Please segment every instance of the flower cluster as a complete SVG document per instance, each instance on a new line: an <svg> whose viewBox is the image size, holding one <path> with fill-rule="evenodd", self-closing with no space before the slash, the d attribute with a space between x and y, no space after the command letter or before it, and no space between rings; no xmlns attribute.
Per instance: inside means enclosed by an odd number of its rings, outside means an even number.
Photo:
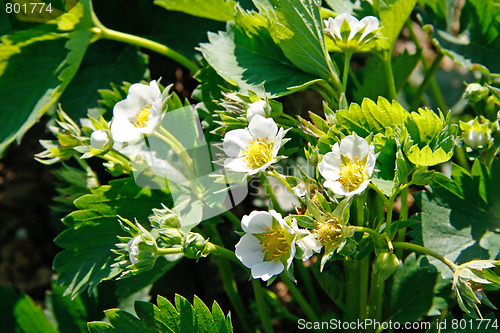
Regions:
<svg viewBox="0 0 500 333"><path fill-rule="evenodd" d="M355 52L361 50L368 42L377 37L381 29L379 26L379 22L377 18L373 16L368 16L359 21L353 16L347 13L343 13L334 18L330 17L328 20L324 20L325 27L324 31L334 42L337 46L345 52Z"/></svg>

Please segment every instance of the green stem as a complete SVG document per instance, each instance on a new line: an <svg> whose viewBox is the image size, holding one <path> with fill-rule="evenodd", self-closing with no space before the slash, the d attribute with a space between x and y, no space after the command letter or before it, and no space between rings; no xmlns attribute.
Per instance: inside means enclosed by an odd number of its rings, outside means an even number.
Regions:
<svg viewBox="0 0 500 333"><path fill-rule="evenodd" d="M236 282L234 278L230 264L227 260L222 260L223 258L212 257L212 259L217 266L219 270L225 291L239 318L242 325L246 332L250 333L255 331L255 328L251 324L241 298L238 291ZM223 245L222 240L218 231L214 224L210 223L204 223L204 229L214 242L221 246ZM232 257L234 255L228 254Z"/></svg>
<svg viewBox="0 0 500 333"><path fill-rule="evenodd" d="M293 193L293 189L283 176L276 171L276 169L272 168L271 172L273 176L277 179L292 193Z"/></svg>
<svg viewBox="0 0 500 333"><path fill-rule="evenodd" d="M392 238L392 221L393 209L393 205L396 195L393 195L386 203L387 214L386 219L386 227L385 229L387 234Z"/></svg>
<svg viewBox="0 0 500 333"><path fill-rule="evenodd" d="M376 320L377 322L381 322L382 312L382 305L383 297L385 286L385 281L381 279L379 271L375 272L372 268L371 280L370 285L371 285L370 292L370 296L368 309L368 313L367 317L370 319Z"/></svg>
<svg viewBox="0 0 500 333"><path fill-rule="evenodd" d="M90 30L100 38L107 39L121 42L133 45L150 50L163 55L177 62L187 68L193 73L197 72L200 68L192 61L183 55L160 43L149 40L145 38L121 32L104 27L101 23L101 27L95 27Z"/></svg>
<svg viewBox="0 0 500 333"><path fill-rule="evenodd" d="M397 92L396 90L394 78L392 66L392 50L391 52L387 52L387 53L384 60L384 67L386 75L388 87L389 89L389 96L391 100L393 100L397 99Z"/></svg>
<svg viewBox="0 0 500 333"><path fill-rule="evenodd" d="M438 53L432 64L426 72L424 80L420 86L419 87L416 94L413 99L413 101L410 106L410 110L416 110L420 104L420 102L435 73L439 67L441 61L444 56L442 53ZM445 113L448 110L444 110Z"/></svg>
<svg viewBox="0 0 500 333"><path fill-rule="evenodd" d="M348 78L348 74L350 69L350 62L352 55L352 53L350 52L346 52L345 54L343 74L342 85L342 90L345 94L346 90L347 82Z"/></svg>
<svg viewBox="0 0 500 333"><path fill-rule="evenodd" d="M233 213L230 211L226 211L222 214L238 229L242 228L241 227L241 222L239 218Z"/></svg>
<svg viewBox="0 0 500 333"><path fill-rule="evenodd" d="M298 304L304 312L310 321L314 322L318 322L319 320L314 311L302 294L291 280L287 277L285 273L280 274L281 281L286 284L293 298Z"/></svg>
<svg viewBox="0 0 500 333"><path fill-rule="evenodd" d="M208 243L208 252L212 255L213 255L227 259L232 261L243 267L245 267L236 257L234 252L223 247L212 243Z"/></svg>
<svg viewBox="0 0 500 333"><path fill-rule="evenodd" d="M159 255L163 255L176 254L183 253L183 249L179 247L174 247L172 248L156 248L156 253Z"/></svg>
<svg viewBox="0 0 500 333"><path fill-rule="evenodd" d="M260 317L264 328L265 332L269 333L273 333L274 331L268 307L264 299L264 293L261 285L259 280L251 278L251 281L254 292L255 299Z"/></svg>
<svg viewBox="0 0 500 333"><path fill-rule="evenodd" d="M268 180L265 173L264 172L260 172L259 177L260 181L264 188L271 202L272 206L273 209L282 214L283 214L283 211L280 206L276 196L273 190L271 185Z"/></svg>
<svg viewBox="0 0 500 333"><path fill-rule="evenodd" d="M320 313L321 311L321 307L318 299L316 293L316 291L313 285L309 272L301 260L297 260L296 263L295 267L297 267L300 275L306 288L307 293L314 309L315 313Z"/></svg>
<svg viewBox="0 0 500 333"><path fill-rule="evenodd" d="M351 261L344 261L346 288L345 300L346 306L346 310L345 314L348 321L355 321L360 318L359 310L360 308L360 300L358 296L359 292L359 283L360 279L359 268L359 261L349 260Z"/></svg>
<svg viewBox="0 0 500 333"><path fill-rule="evenodd" d="M367 233L374 237L376 239L381 238L382 236L374 230L366 227L356 227L355 232L360 232Z"/></svg>
<svg viewBox="0 0 500 333"><path fill-rule="evenodd" d="M400 195L401 201L400 216L399 220L403 221L408 219L408 202L409 188L407 187L401 191ZM405 227L400 229L399 229L397 233L397 241L402 242L405 240L406 236L407 228ZM399 248L396 252L396 255L401 258L403 254L403 250Z"/></svg>
<svg viewBox="0 0 500 333"><path fill-rule="evenodd" d="M394 242L392 244L394 248L400 248L412 250L412 251L417 252L423 253L431 256L439 260L445 264L453 271L454 271L459 267L456 265L448 259L441 255L431 250L419 245L411 243L405 242Z"/></svg>
<svg viewBox="0 0 500 333"><path fill-rule="evenodd" d="M448 110L448 108L444 99L440 88L435 77L433 76L430 82L429 88L430 88L435 102L439 109L444 112ZM418 39L413 30L412 25L410 19L406 24L410 34L410 36L420 53L421 61L425 71L428 71L430 65L429 65L427 60L423 52L422 53L422 48Z"/></svg>
<svg viewBox="0 0 500 333"><path fill-rule="evenodd" d="M340 98L340 97L338 93L327 81L321 80L315 83L315 84L322 88L324 92L320 91L320 92L328 103L331 105L334 105L336 101L338 102Z"/></svg>
<svg viewBox="0 0 500 333"><path fill-rule="evenodd" d="M456 160L460 166L469 172L471 171L464 147L460 147L455 145L454 151L454 155L456 159Z"/></svg>
<svg viewBox="0 0 500 333"><path fill-rule="evenodd" d="M147 39L106 28L97 17L93 9L92 1L89 1L89 10L91 14L91 18L95 26L95 27L90 30L99 38L103 38L126 43L140 47L145 48L163 55L176 61L194 73L200 69L196 64L181 54L171 49L164 45Z"/></svg>

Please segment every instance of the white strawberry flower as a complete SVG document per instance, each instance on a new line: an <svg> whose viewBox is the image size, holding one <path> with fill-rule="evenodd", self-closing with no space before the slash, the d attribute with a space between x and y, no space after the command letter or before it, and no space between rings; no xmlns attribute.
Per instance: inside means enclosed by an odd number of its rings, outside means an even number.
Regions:
<svg viewBox="0 0 500 333"><path fill-rule="evenodd" d="M368 16L359 21L353 16L351 14L343 13L334 18L330 17L328 20L324 20L325 27L324 32L333 39L334 42L342 49L350 48L359 49L364 44L376 37L381 28L378 19L373 16Z"/></svg>
<svg viewBox="0 0 500 333"><path fill-rule="evenodd" d="M91 134L90 141L90 146L92 149L101 150L105 150L110 148L112 144L112 141L108 130L101 129L96 131L95 131Z"/></svg>
<svg viewBox="0 0 500 333"><path fill-rule="evenodd" d="M319 171L326 180L324 186L331 189L335 194L349 196L362 193L368 186L373 173L377 156L374 154L374 146L370 146L366 140L354 134L346 137L334 145L331 152L325 154L318 166Z"/></svg>
<svg viewBox="0 0 500 333"><path fill-rule="evenodd" d="M260 100L249 104L246 115L248 121L250 122L255 115L259 115L263 117L267 117L266 110L266 108L267 104L265 100Z"/></svg>
<svg viewBox="0 0 500 333"><path fill-rule="evenodd" d="M162 95L157 83L154 79L149 85L138 83L131 85L126 99L119 102L114 106L113 113L113 120L111 126L111 133L114 141L123 142L132 142L137 141L145 135L151 134L160 121L162 110Z"/></svg>
<svg viewBox="0 0 500 333"><path fill-rule="evenodd" d="M285 132L283 128L278 129L278 127L272 118L265 118L260 115L255 115L249 123L248 128L232 130L227 133L224 138L223 145L224 152L229 156L224 163L224 167L234 172L243 172L252 175L264 170L273 163L277 161L277 155L282 143L282 140Z"/></svg>
<svg viewBox="0 0 500 333"><path fill-rule="evenodd" d="M273 210L268 211L254 211L242 218L241 224L244 232L246 233L235 246L235 255L245 266L251 269L252 276L255 280L259 278L266 281L286 270L288 270L292 262L296 252L295 245L297 236L296 229L288 225L284 220L280 214Z"/></svg>

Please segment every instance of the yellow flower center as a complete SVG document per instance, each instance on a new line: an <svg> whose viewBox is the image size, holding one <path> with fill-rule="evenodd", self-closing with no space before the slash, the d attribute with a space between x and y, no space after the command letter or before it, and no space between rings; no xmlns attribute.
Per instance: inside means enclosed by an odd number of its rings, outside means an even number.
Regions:
<svg viewBox="0 0 500 333"><path fill-rule="evenodd" d="M139 128L144 128L147 126L147 122L149 119L151 108L151 106L149 105L145 105L141 110L141 111L136 114L134 118L137 120L137 121L133 123L134 127Z"/></svg>
<svg viewBox="0 0 500 333"><path fill-rule="evenodd" d="M262 240L260 242L261 245L263 245L264 261L269 261L273 260L276 261L280 259L288 250L288 243L286 235L284 230L279 228L276 226L272 228L267 228L268 230L267 232L260 235Z"/></svg>
<svg viewBox="0 0 500 333"><path fill-rule="evenodd" d="M342 226L338 218L334 218L327 221L321 224L317 227L316 231L318 238L323 245L328 244L332 244L341 236L342 232Z"/></svg>
<svg viewBox="0 0 500 333"><path fill-rule="evenodd" d="M345 164L341 164L341 170L339 173L339 177L338 182L342 184L345 189L350 192L356 189L368 178L368 174L366 172L364 163L358 160L358 156L354 162L348 158L348 162Z"/></svg>
<svg viewBox="0 0 500 333"><path fill-rule="evenodd" d="M248 146L246 146L244 152L243 150L244 159L248 166L253 169L257 169L270 162L273 158L273 143L267 143L259 139L254 140L256 141L250 141Z"/></svg>

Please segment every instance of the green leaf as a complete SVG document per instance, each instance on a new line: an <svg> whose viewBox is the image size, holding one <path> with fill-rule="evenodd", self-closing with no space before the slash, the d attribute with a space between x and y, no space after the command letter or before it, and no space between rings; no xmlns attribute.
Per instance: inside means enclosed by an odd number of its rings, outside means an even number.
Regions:
<svg viewBox="0 0 500 333"><path fill-rule="evenodd" d="M207 306L195 295L194 297L193 304L195 312L196 326L196 330L201 333L204 332L208 333L215 332L215 328L213 318L211 313Z"/></svg>
<svg viewBox="0 0 500 333"><path fill-rule="evenodd" d="M321 0L268 0L274 9L264 8L260 8L268 18L270 23L270 31L274 40L280 47L287 58L299 68L305 72L327 80L333 77L338 81L338 72L334 68L326 49L320 12L321 10Z"/></svg>
<svg viewBox="0 0 500 333"><path fill-rule="evenodd" d="M222 310L218 304L215 300L212 306L212 312L215 328L215 332L223 333L227 332L226 319Z"/></svg>
<svg viewBox="0 0 500 333"><path fill-rule="evenodd" d="M419 208L422 212L417 215L421 222L421 230L413 231L415 239L421 239L424 246L444 256L450 260L459 263L463 263L475 259L495 259L500 249L500 236L496 231L500 226L500 212L498 205L500 198L500 192L498 186L500 179L500 166L497 160L488 168L476 160L471 174L457 170L455 164L452 168L452 180L436 173L429 188L430 192L420 192L413 195ZM436 259L429 258L430 263L436 266L446 278L453 274L449 268Z"/></svg>
<svg viewBox="0 0 500 333"><path fill-rule="evenodd" d="M2 300L0 303L0 319L2 323L2 331L9 332L42 333L55 333L59 331L48 321L41 308L37 307L29 296L22 294L18 296L11 287L6 287L0 286L0 299Z"/></svg>
<svg viewBox="0 0 500 333"><path fill-rule="evenodd" d="M106 310L105 313L106 317L114 329L113 332L130 333L136 332L147 333L157 333L158 331L153 327L147 323L140 320L131 314L127 312L120 310L116 309Z"/></svg>
<svg viewBox="0 0 500 333"><path fill-rule="evenodd" d="M383 97L379 97L376 104L372 100L365 98L360 106L355 103L351 104L348 111L346 110L340 110L336 112L337 119L341 126L349 132L353 131L364 138L371 133L384 133L387 127L398 124L403 124L406 119L408 118L409 114L400 104L395 101L391 103Z"/></svg>
<svg viewBox="0 0 500 333"><path fill-rule="evenodd" d="M345 282L343 274L338 267L330 262L327 263L321 273L320 270L319 263L316 264L313 272L323 290L336 304L342 301L342 299L345 293Z"/></svg>
<svg viewBox="0 0 500 333"><path fill-rule="evenodd" d="M66 288L57 286L55 283L52 283L52 290L47 292L45 302L47 309L50 311L51 315L57 324L58 330L62 333L86 332L87 326L87 321L89 314L83 299L79 296L73 299L69 296L63 296L65 289Z"/></svg>
<svg viewBox="0 0 500 333"><path fill-rule="evenodd" d="M393 277L393 281L390 292L391 297L388 309L388 318L394 321L403 323L413 321L419 321L426 315L431 307L434 293L434 288L438 274L429 272L427 267L421 267L419 261L414 253L406 258L404 265L397 270Z"/></svg>
<svg viewBox="0 0 500 333"><path fill-rule="evenodd" d="M266 19L261 15L254 13L238 12L236 22L228 22L226 32L208 33L209 43L201 43L201 51L208 63L216 70L218 74L231 84L236 85L244 92L251 90L262 96L266 93L273 97L282 96L313 83L316 78L299 70L287 59L279 47L272 39L266 27L267 23Z"/></svg>
<svg viewBox="0 0 500 333"><path fill-rule="evenodd" d="M155 0L153 3L164 8L167 10L179 11L191 15L205 18L220 21L228 21L234 19L234 9L236 2L232 0Z"/></svg>
<svg viewBox="0 0 500 333"><path fill-rule="evenodd" d="M98 90L106 88L113 82L119 84L124 81L129 82L138 82L142 80L146 73L146 69L147 60L144 55L139 52L136 47L130 46L125 46L112 42L106 41L90 45L80 68L60 99L62 109L73 119L86 118L88 109L97 107L99 96Z"/></svg>
<svg viewBox="0 0 500 333"><path fill-rule="evenodd" d="M382 191L385 195L389 197L392 195L395 185L394 181L390 180L386 180L377 178L373 179L372 180L373 184Z"/></svg>
<svg viewBox="0 0 500 333"><path fill-rule="evenodd" d="M387 42L391 50L392 50L399 35L417 2L417 0L381 0L379 7L379 14L381 26L383 26L382 35L388 38Z"/></svg>
<svg viewBox="0 0 500 333"><path fill-rule="evenodd" d="M151 303L139 301L135 303L134 309L137 315L142 321L150 323L154 323L156 329L161 332L175 332L172 328L168 327L166 323L163 321L164 319L161 314L161 310L159 310L156 306Z"/></svg>
<svg viewBox="0 0 500 333"><path fill-rule="evenodd" d="M180 319L179 328L180 332L195 332L195 324L196 320L194 314L194 309L190 303L183 297L177 294L176 294L174 299L176 308L180 315Z"/></svg>
<svg viewBox="0 0 500 333"><path fill-rule="evenodd" d="M128 178L112 181L107 185L92 190L92 194L83 196L75 201L75 206L81 210L73 212L62 220L69 228L62 232L55 240L56 244L66 250L59 253L54 260L54 268L59 274L58 283L67 287L66 294L70 294L74 297L88 287L90 292L102 281L114 277L119 273L119 269L110 267L116 256L111 251L117 241L117 235L123 235L123 231L117 221L117 215L130 219L136 218L140 221L147 221L147 217L151 214L151 208L160 208L162 203L168 206L171 205L171 199L166 192L137 187L133 178Z"/></svg>
<svg viewBox="0 0 500 333"><path fill-rule="evenodd" d="M433 43L446 55L459 64L466 67L471 70L476 70L485 74L500 75L500 64L495 57L490 55L500 53L500 19L499 21L500 8L495 0L469 0L465 4L461 11L460 22L460 34L456 36L452 34L454 29L452 25L448 24L447 30L443 30L435 29Z"/></svg>
<svg viewBox="0 0 500 333"><path fill-rule="evenodd" d="M26 132L43 114L54 106L60 96L72 79L80 65L87 47L91 40L93 34L88 30L91 25L89 20L90 14L87 0L78 4L66 15L83 17L73 31L67 34L57 34L49 23L41 25L39 29L27 30L18 35L3 36L0 45L0 84L2 88L0 92L0 102L5 110L12 111L0 113L0 156L14 139L19 141Z"/></svg>
<svg viewBox="0 0 500 333"><path fill-rule="evenodd" d="M89 328L91 332L114 332L118 333L125 332L159 332L166 333L170 332L177 333L204 332L217 333L232 332L231 321L229 315L226 317L216 302L214 301L211 314L207 307L196 295L193 302L194 307L182 296L176 294L175 301L177 309L167 300L159 295L157 299L157 306L147 302L136 302L135 307L139 319L132 315L124 311L114 309L106 311L106 316L111 325L100 322L89 323Z"/></svg>

